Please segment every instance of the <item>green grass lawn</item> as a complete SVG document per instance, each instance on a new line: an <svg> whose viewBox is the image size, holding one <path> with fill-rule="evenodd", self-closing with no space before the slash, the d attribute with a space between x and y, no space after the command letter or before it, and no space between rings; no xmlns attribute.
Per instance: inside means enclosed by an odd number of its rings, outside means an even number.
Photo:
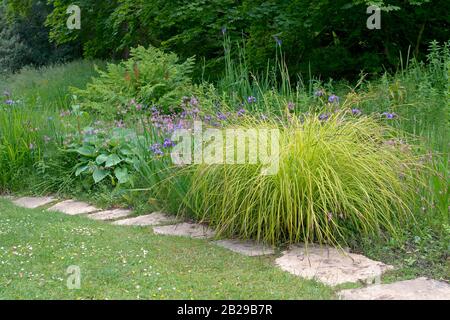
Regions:
<svg viewBox="0 0 450 320"><path fill-rule="evenodd" d="M92 221L87 218L47 212L39 209L31 210L17 207L6 200L0 200L0 299L271 299L329 299L334 297L333 290L314 281L303 280L280 270L274 266L273 257L245 257L214 245L208 241L202 240L154 235L150 228L114 226L106 223ZM72 265L80 266L81 273L81 289L67 289L67 268Z"/></svg>

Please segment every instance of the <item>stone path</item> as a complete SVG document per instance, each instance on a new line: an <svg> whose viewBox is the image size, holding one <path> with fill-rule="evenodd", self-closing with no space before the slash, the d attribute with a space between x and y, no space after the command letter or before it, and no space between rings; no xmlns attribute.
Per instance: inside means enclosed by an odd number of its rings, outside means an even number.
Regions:
<svg viewBox="0 0 450 320"><path fill-rule="evenodd" d="M157 212L148 215L144 215L123 220L121 220L113 222L113 224L117 225L130 226L151 226L165 224L169 223L173 223L177 220L175 218L165 214Z"/></svg>
<svg viewBox="0 0 450 320"><path fill-rule="evenodd" d="M33 209L49 204L55 201L56 199L50 196L51 197L23 197L16 199L12 201L15 205L26 208Z"/></svg>
<svg viewBox="0 0 450 320"><path fill-rule="evenodd" d="M288 250L283 252L283 255L274 262L283 270L304 278L311 279L315 279L328 285L333 286L349 282L355 283L360 282L372 282L381 277L382 273L394 268L379 261L374 261L362 255L350 253L345 253L337 249L329 247L321 247L317 245L311 245L306 248L305 246L294 246Z"/></svg>
<svg viewBox="0 0 450 320"><path fill-rule="evenodd" d="M163 235L182 236L196 238L204 239L211 238L215 236L215 232L207 227L202 225L191 223L179 223L179 224L157 227L153 228L154 233L157 234Z"/></svg>
<svg viewBox="0 0 450 320"><path fill-rule="evenodd" d="M382 274L393 267L377 261L372 260L362 255L341 251L331 247L323 247L316 245L303 246L298 244L283 252L274 262L283 270L304 278L316 280L331 286L349 282L362 282L369 284L374 281L378 283ZM153 226L154 233L159 235L182 236L203 239L209 239L215 237L215 232L204 225L185 222L177 223L177 218L158 212L131 218L132 211L123 209L113 209L103 211L87 203L73 200L65 200L54 205L46 210L57 211L70 215L85 215L91 219L105 221L115 220L112 224L126 226ZM401 281L388 284L378 284L356 289L343 290L338 293L340 299L362 299L366 300L383 299L439 299L450 300L450 284L424 278L419 278L413 280ZM271 255L275 254L274 248L253 242L227 239L211 242L217 245L241 254L249 256ZM37 208L48 205L59 200L52 197L23 197L16 199L8 195L5 199L9 199L16 205L27 208Z"/></svg>
<svg viewBox="0 0 450 320"><path fill-rule="evenodd" d="M418 279L395 282L390 284L373 285L365 288L345 290L340 291L338 295L341 299L350 300L450 300L450 285L444 282L442 282L425 278L416 278Z"/></svg>
<svg viewBox="0 0 450 320"><path fill-rule="evenodd" d="M233 240L221 240L213 242L220 246L241 254L249 256L271 255L275 253L274 249L268 246L261 244L256 243L256 242L248 240L249 241Z"/></svg>
<svg viewBox="0 0 450 320"><path fill-rule="evenodd" d="M132 214L132 210L120 209L114 209L112 210L100 211L100 212L89 214L87 217L91 219L103 221L114 220L127 217L131 215Z"/></svg>
<svg viewBox="0 0 450 320"><path fill-rule="evenodd" d="M87 203L73 200L66 200L56 204L47 210L52 211L58 211L64 213L68 215L77 215L91 213L96 212L101 210Z"/></svg>

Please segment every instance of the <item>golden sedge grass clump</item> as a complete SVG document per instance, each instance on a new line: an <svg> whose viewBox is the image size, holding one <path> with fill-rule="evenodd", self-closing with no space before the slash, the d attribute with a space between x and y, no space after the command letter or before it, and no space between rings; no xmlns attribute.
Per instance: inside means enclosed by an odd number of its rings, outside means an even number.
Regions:
<svg viewBox="0 0 450 320"><path fill-rule="evenodd" d="M287 124L259 122L248 119L238 126L242 128L259 128L276 127L280 129L279 169L275 175L261 175L262 164L220 165L196 165L191 168L193 172L190 190L185 199L186 208L197 218L215 227L220 235L255 239L269 243L319 242L337 245L355 236L374 235L387 232L394 236L406 219L413 219L409 206L414 196L415 185L418 181L418 162L410 147L394 136L398 134L370 117L355 117L341 112L321 120L316 114L297 119L290 119Z"/></svg>

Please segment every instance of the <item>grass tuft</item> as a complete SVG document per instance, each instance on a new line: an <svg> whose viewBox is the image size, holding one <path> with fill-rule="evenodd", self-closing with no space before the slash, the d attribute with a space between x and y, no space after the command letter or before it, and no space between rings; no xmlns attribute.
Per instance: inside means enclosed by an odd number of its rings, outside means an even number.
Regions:
<svg viewBox="0 0 450 320"><path fill-rule="evenodd" d="M289 124L280 127L280 151L278 172L273 175L261 175L261 164L224 165L195 165L190 189L185 199L186 206L194 216L215 226L221 235L252 238L271 243L287 242L293 243L302 241L337 244L346 240L351 235L374 235L386 230L395 237L405 220L413 219L410 206L414 199L414 188L419 183L421 165L409 146L397 137L396 131L381 124L372 117L353 117L341 112L333 115L326 121L321 120L315 115L309 115L300 120L292 119ZM248 126L240 125L244 128L265 128L267 124L249 122Z"/></svg>

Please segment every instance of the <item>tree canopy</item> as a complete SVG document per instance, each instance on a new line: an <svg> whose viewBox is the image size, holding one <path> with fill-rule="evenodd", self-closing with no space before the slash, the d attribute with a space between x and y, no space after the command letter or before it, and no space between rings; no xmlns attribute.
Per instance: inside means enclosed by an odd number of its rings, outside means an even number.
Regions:
<svg viewBox="0 0 450 320"><path fill-rule="evenodd" d="M375 73L397 65L400 52L414 54L420 58L431 40L448 41L450 2L446 0L381 0L377 1L361 0L172 0L47 0L49 12L45 20L50 40L58 45L69 44L81 47L84 57L106 58L110 59L128 57L131 47L151 45L174 51L182 57L198 56L198 61L205 61L207 71L213 75L222 70L223 44L223 32L233 40L244 41L246 48L247 61L254 70L265 68L267 60L274 57L276 45L281 46L291 73L311 73L325 77L353 77L361 70ZM38 0L4 0L8 11L11 16L30 16L34 14L33 7ZM66 25L68 5L77 4L81 9L81 30L69 30ZM370 4L381 7L381 30L369 30L366 25L368 15L366 9Z"/></svg>

